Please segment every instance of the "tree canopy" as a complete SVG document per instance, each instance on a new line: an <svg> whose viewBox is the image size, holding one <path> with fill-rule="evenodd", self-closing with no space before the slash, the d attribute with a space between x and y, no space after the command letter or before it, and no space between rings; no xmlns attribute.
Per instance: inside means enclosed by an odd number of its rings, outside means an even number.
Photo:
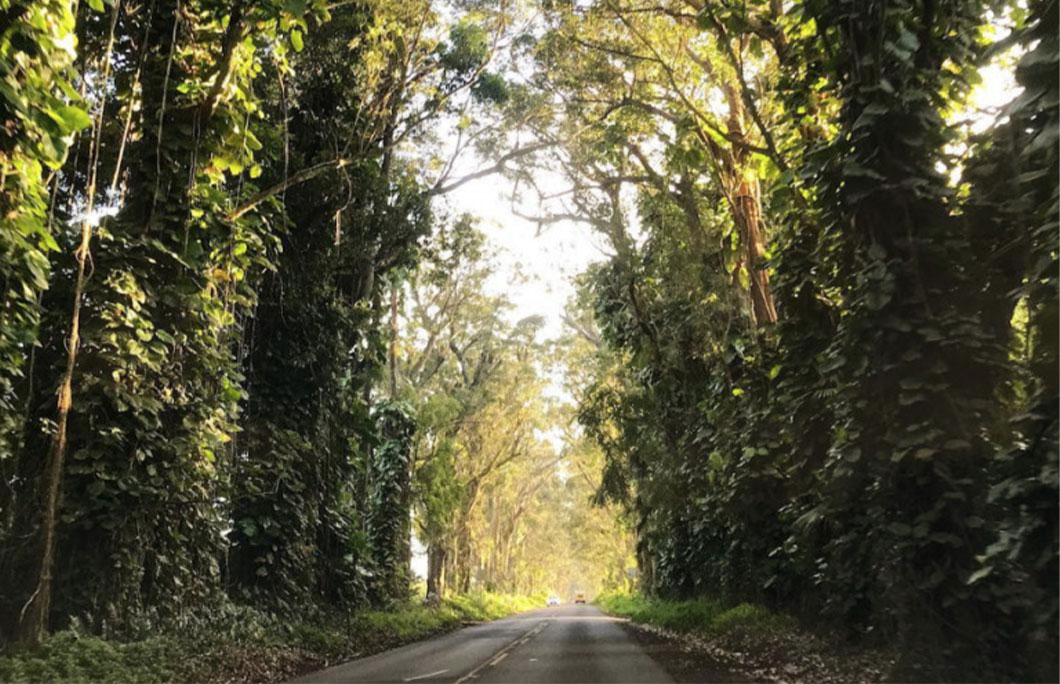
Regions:
<svg viewBox="0 0 1060 684"><path fill-rule="evenodd" d="M281 614L394 606L409 600L413 538L426 548L426 599L484 589L526 594L633 589L656 596L760 603L864 642L899 645L898 679L1055 679L1058 611L1058 185L1058 13L1056 0L718 0L233 0L0 0L0 636L31 644L72 621L110 637L198 621L223 602ZM518 316L502 282L522 275L501 264L480 222L447 206L445 196L489 176L508 183L512 218L535 223L542 241L576 225L592 230L608 251L579 276L557 337L539 315ZM976 105L984 88L1011 94L987 112Z"/></svg>

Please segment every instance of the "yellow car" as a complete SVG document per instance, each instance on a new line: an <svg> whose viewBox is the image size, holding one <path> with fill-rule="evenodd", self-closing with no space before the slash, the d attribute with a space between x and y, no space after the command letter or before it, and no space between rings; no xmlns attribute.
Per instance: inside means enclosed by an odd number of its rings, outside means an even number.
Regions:
<svg viewBox="0 0 1060 684"><path fill-rule="evenodd" d="M578 592L575 594L574 603L577 604L586 604L586 597L584 592Z"/></svg>

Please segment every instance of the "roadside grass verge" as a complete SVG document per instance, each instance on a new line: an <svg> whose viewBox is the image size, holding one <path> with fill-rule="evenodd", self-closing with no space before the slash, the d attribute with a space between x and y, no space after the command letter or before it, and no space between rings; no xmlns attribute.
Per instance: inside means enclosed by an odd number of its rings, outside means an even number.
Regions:
<svg viewBox="0 0 1060 684"><path fill-rule="evenodd" d="M729 606L709 598L678 601L651 598L627 594L605 594L596 598L596 604L607 613L628 618L647 634L675 643L684 653L755 681L802 681L826 684L882 681L892 672L898 655L892 650L853 647L835 635L814 632L801 627L796 619L747 603Z"/></svg>
<svg viewBox="0 0 1060 684"><path fill-rule="evenodd" d="M606 594L596 598L597 605L606 612L628 618L634 622L654 625L665 629L683 633L694 632L711 635L735 633L762 634L796 627L796 622L792 618L771 612L762 607L744 603L731 608L708 598L680 601L652 599L637 595L623 594Z"/></svg>
<svg viewBox="0 0 1060 684"><path fill-rule="evenodd" d="M55 633L36 650L17 649L0 654L0 682L260 682L281 681L297 675L450 631L468 622L488 621L543 605L545 598L483 593L453 597L434 607L411 603L388 610L375 610L346 615L323 615L310 620L271 616L251 609L229 606L221 608L217 617L191 627L131 641L106 640L83 632L75 626Z"/></svg>

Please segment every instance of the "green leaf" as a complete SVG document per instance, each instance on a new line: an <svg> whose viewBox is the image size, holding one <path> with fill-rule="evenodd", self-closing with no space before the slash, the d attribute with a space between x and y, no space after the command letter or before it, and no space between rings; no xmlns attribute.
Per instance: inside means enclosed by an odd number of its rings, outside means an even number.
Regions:
<svg viewBox="0 0 1060 684"><path fill-rule="evenodd" d="M71 105L63 105L58 108L58 112L71 132L76 132L88 127L92 124L92 119L84 110L79 107Z"/></svg>
<svg viewBox="0 0 1060 684"><path fill-rule="evenodd" d="M291 32L291 42L296 52L301 52L304 46L302 34L300 30L295 30Z"/></svg>

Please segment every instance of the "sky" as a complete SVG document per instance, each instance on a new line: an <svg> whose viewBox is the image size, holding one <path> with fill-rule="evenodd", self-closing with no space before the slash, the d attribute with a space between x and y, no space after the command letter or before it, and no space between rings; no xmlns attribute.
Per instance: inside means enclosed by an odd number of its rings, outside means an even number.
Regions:
<svg viewBox="0 0 1060 684"><path fill-rule="evenodd" d="M592 264L607 257L604 241L585 224L566 221L546 226L538 236L538 225L514 214L511 203L512 183L502 176L496 174L467 183L448 194L440 201L455 215L467 213L480 219L479 227L496 253L497 272L487 284L490 294L506 294L514 305L513 321L533 315L541 315L546 322L539 339L554 339L563 333L562 315L567 301L574 293L572 278ZM457 165L453 175L454 179L489 164L470 154ZM525 200L517 208L524 214L544 213L535 202ZM527 278L518 278L520 271Z"/></svg>

